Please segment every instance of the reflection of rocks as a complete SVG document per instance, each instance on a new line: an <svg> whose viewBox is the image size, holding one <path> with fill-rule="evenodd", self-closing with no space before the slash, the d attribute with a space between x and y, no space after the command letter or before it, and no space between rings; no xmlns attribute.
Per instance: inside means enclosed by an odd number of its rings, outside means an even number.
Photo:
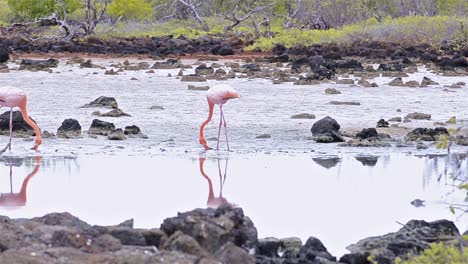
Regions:
<svg viewBox="0 0 468 264"><path fill-rule="evenodd" d="M20 137L27 137L35 135L34 131L24 120L20 111L13 111L12 117L13 131L13 135ZM0 115L0 134L3 135L9 135L10 110Z"/></svg>
<svg viewBox="0 0 468 264"><path fill-rule="evenodd" d="M110 97L100 96L100 97L89 103L82 106L83 108L94 107L98 107L111 108L118 109L118 105L116 100L114 97Z"/></svg>
<svg viewBox="0 0 468 264"><path fill-rule="evenodd" d="M103 121L96 119L95 118L92 122L92 123L88 132L90 134L100 135L104 135L106 136L111 132L115 130L115 126L114 124L109 122Z"/></svg>
<svg viewBox="0 0 468 264"><path fill-rule="evenodd" d="M62 125L58 128L57 132L57 136L60 138L75 138L80 137L81 133L81 126L77 120L75 119L65 119L62 123Z"/></svg>
<svg viewBox="0 0 468 264"><path fill-rule="evenodd" d="M343 142L344 139L339 132L340 126L337 121L330 117L326 116L313 124L311 130L313 138L316 142L323 143L339 142Z"/></svg>
<svg viewBox="0 0 468 264"><path fill-rule="evenodd" d="M319 157L317 158L312 158L313 161L319 165L323 167L328 169L336 166L341 160L339 157Z"/></svg>
<svg viewBox="0 0 468 264"><path fill-rule="evenodd" d="M363 166L368 166L373 167L377 164L379 157L377 156L355 156L355 159L361 162Z"/></svg>
<svg viewBox="0 0 468 264"><path fill-rule="evenodd" d="M411 220L396 233L392 233L382 236L366 238L346 248L352 252L340 258L340 262L351 263L362 263L360 262L353 262L350 260L365 259L371 255L373 260L379 263L393 263L396 257L400 257L404 259L409 255L417 254L429 247L431 243L454 241L459 239L460 235L458 230L452 222L446 220L442 220L431 222L427 222L419 220Z"/></svg>
<svg viewBox="0 0 468 264"><path fill-rule="evenodd" d="M406 135L405 139L408 141L414 141L418 140L425 141L437 141L441 135L444 135L449 136L449 133L447 129L443 127L438 127L434 129L428 128L417 128L411 131Z"/></svg>

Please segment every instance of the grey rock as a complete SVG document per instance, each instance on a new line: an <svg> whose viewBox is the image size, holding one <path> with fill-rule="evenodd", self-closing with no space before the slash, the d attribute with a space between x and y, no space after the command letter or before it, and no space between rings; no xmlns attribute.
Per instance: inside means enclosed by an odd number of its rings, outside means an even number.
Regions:
<svg viewBox="0 0 468 264"><path fill-rule="evenodd" d="M422 120L430 120L432 115L423 113L415 112L414 113L410 113L405 116L405 119L409 119Z"/></svg>
<svg viewBox="0 0 468 264"><path fill-rule="evenodd" d="M110 97L100 96L100 97L89 103L82 106L82 107L86 108L91 107L98 107L111 108L118 109L118 105L116 100L114 97Z"/></svg>
<svg viewBox="0 0 468 264"><path fill-rule="evenodd" d="M65 119L62 123L62 125L58 128L57 132L57 136L60 138L76 138L81 136L81 126L77 120L75 119Z"/></svg>
<svg viewBox="0 0 468 264"><path fill-rule="evenodd" d="M334 88L328 88L326 89L325 90L325 94L340 94L342 93L338 90Z"/></svg>
<svg viewBox="0 0 468 264"><path fill-rule="evenodd" d="M336 105L360 105L360 102L346 101L330 101L329 104Z"/></svg>
<svg viewBox="0 0 468 264"><path fill-rule="evenodd" d="M224 245L215 253L215 257L217 257L222 263L237 264L253 264L255 263L255 259L251 256L243 249L237 246L231 242L229 242Z"/></svg>
<svg viewBox="0 0 468 264"><path fill-rule="evenodd" d="M357 258L362 259L362 257L372 255L375 262L382 263L392 263L397 256L405 259L410 255L418 254L425 249L429 248L430 243L435 242L444 242L459 238L460 234L453 222L446 220L440 220L432 222L427 222L420 220L411 220L398 231L396 233L392 233L382 236L366 238L358 242L347 247L351 252L347 258Z"/></svg>
<svg viewBox="0 0 468 264"><path fill-rule="evenodd" d="M297 114L290 117L293 119L314 119L317 117L313 114L307 113L300 113L302 114Z"/></svg>
<svg viewBox="0 0 468 264"><path fill-rule="evenodd" d="M13 111L12 116L13 131L13 135L17 136L26 137L35 135L34 131L31 126L24 121L22 114L20 111ZM9 135L10 112L11 111L7 111L0 115L0 135Z"/></svg>
<svg viewBox="0 0 468 264"><path fill-rule="evenodd" d="M108 135L107 134L109 140L123 140L127 139L127 138L124 133L122 129L120 128L118 128L114 130L109 132Z"/></svg>
<svg viewBox="0 0 468 264"><path fill-rule="evenodd" d="M208 86L200 86L188 85L188 90L202 91L206 91L210 89L210 87Z"/></svg>
<svg viewBox="0 0 468 264"><path fill-rule="evenodd" d="M119 109L114 109L110 111L105 113L101 113L100 111L96 111L91 114L102 117L117 117L128 116L132 116L128 114Z"/></svg>
<svg viewBox="0 0 468 264"><path fill-rule="evenodd" d="M182 252L200 257L205 257L209 255L198 243L194 238L181 232L182 231L177 231L171 235L165 242L162 246L162 249L173 251L174 250Z"/></svg>
<svg viewBox="0 0 468 264"><path fill-rule="evenodd" d="M106 136L111 132L115 130L115 125L112 123L104 121L102 121L98 119L94 119L88 131L89 134L101 135L105 135Z"/></svg>
<svg viewBox="0 0 468 264"><path fill-rule="evenodd" d="M271 135L269 134L262 134L258 135L254 138L259 139L266 139L271 138Z"/></svg>
<svg viewBox="0 0 468 264"><path fill-rule="evenodd" d="M339 132L340 126L334 119L328 116L327 116L314 123L311 129L312 135L315 141L317 142L324 143L339 142L343 142L345 140L344 139Z"/></svg>
<svg viewBox="0 0 468 264"><path fill-rule="evenodd" d="M434 129L428 128L417 128L411 131L405 136L405 140L410 141L415 141L419 140L424 141L437 141L441 135L449 136L449 133L447 129L443 127L438 127Z"/></svg>

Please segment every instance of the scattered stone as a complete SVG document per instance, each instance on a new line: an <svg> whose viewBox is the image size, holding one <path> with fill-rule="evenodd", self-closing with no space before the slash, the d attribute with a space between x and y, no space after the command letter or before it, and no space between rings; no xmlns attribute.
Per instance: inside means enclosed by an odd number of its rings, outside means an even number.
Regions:
<svg viewBox="0 0 468 264"><path fill-rule="evenodd" d="M415 112L414 113L410 113L405 116L405 119L409 119L422 120L430 120L432 115L423 113Z"/></svg>
<svg viewBox="0 0 468 264"><path fill-rule="evenodd" d="M418 142L416 145L416 149L420 150L424 149L428 149L429 147L425 144L422 142Z"/></svg>
<svg viewBox="0 0 468 264"><path fill-rule="evenodd" d="M346 101L330 101L329 104L336 105L361 105L360 102Z"/></svg>
<svg viewBox="0 0 468 264"><path fill-rule="evenodd" d="M378 134L375 128L365 128L360 132L356 134L356 137L362 139L378 138Z"/></svg>
<svg viewBox="0 0 468 264"><path fill-rule="evenodd" d="M271 135L269 134L262 134L258 135L254 138L259 139L264 139L271 138Z"/></svg>
<svg viewBox="0 0 468 264"><path fill-rule="evenodd" d="M350 85L354 84L354 80L350 79L339 79L341 80L338 80L337 79L336 84L346 84L346 85L350 84Z"/></svg>
<svg viewBox="0 0 468 264"><path fill-rule="evenodd" d="M394 122L402 122L402 118L400 117L394 117L392 118L391 118L387 121Z"/></svg>
<svg viewBox="0 0 468 264"><path fill-rule="evenodd" d="M94 119L88 131L89 134L99 135L103 135L106 136L111 132L115 130L115 126L114 124L109 122L103 121L96 119Z"/></svg>
<svg viewBox="0 0 468 264"><path fill-rule="evenodd" d="M51 67L52 68L56 68L57 67L59 62L57 59L51 59L53 58L46 60L39 60L23 59L20 64L19 70L42 71L49 71Z"/></svg>
<svg viewBox="0 0 468 264"><path fill-rule="evenodd" d="M319 143L344 142L345 141L339 132L340 126L337 121L330 117L327 116L314 123L311 129L312 135L314 140Z"/></svg>
<svg viewBox="0 0 468 264"><path fill-rule="evenodd" d="M407 82L403 85L405 86L410 87L420 87L420 86L419 82L415 81L416 80L412 80Z"/></svg>
<svg viewBox="0 0 468 264"><path fill-rule="evenodd" d="M317 117L313 114L307 113L300 113L302 114L297 114L290 117L290 118L295 119L314 119Z"/></svg>
<svg viewBox="0 0 468 264"><path fill-rule="evenodd" d="M369 81L361 79L361 80L358 81L358 85L360 85L364 87L378 87L377 83L373 82L374 83L370 83Z"/></svg>
<svg viewBox="0 0 468 264"><path fill-rule="evenodd" d="M207 78L203 76L200 76L192 74L190 75L186 75L182 76L181 81L188 82L206 82L207 80Z"/></svg>
<svg viewBox="0 0 468 264"><path fill-rule="evenodd" d="M105 113L101 113L100 111L96 111L91 114L102 117L117 117L128 116L132 116L128 114L119 109L114 109L110 111Z"/></svg>
<svg viewBox="0 0 468 264"><path fill-rule="evenodd" d="M441 135L449 136L449 133L447 129L443 127L438 127L434 129L428 128L417 128L411 131L406 135L405 140L410 141L415 141L419 140L424 141L437 141Z"/></svg>
<svg viewBox="0 0 468 264"><path fill-rule="evenodd" d="M65 119L62 123L62 125L58 128L57 133L57 137L62 138L76 138L81 136L81 126L77 120L75 119Z"/></svg>
<svg viewBox="0 0 468 264"><path fill-rule="evenodd" d="M127 139L127 138L124 133L122 129L120 128L119 128L112 131L108 132L108 136L107 134L109 140L123 140Z"/></svg>
<svg viewBox="0 0 468 264"><path fill-rule="evenodd" d="M106 70L104 74L107 75L118 75L118 72L114 71L114 69L109 69L111 70Z"/></svg>
<svg viewBox="0 0 468 264"><path fill-rule="evenodd" d="M376 125L377 128L383 128L381 127L385 128L389 126L389 122L385 121L384 119L380 119L377 123L377 127Z"/></svg>
<svg viewBox="0 0 468 264"><path fill-rule="evenodd" d="M101 68L101 66L93 64L91 59L89 59L81 63L80 64L80 68Z"/></svg>
<svg viewBox="0 0 468 264"><path fill-rule="evenodd" d="M151 69L151 70L146 71L145 73L155 73L155 71ZM170 77L172 76L167 76Z"/></svg>
<svg viewBox="0 0 468 264"><path fill-rule="evenodd" d="M422 82L421 81L421 86L435 85L439 85L440 84L436 82L427 77L424 76Z"/></svg>
<svg viewBox="0 0 468 264"><path fill-rule="evenodd" d="M100 97L89 103L82 106L84 108L94 107L98 107L111 108L118 109L118 105L115 98L114 97L110 97L100 96Z"/></svg>
<svg viewBox="0 0 468 264"><path fill-rule="evenodd" d="M208 86L200 86L188 85L188 90L202 91L206 91L210 89L210 87Z"/></svg>
<svg viewBox="0 0 468 264"><path fill-rule="evenodd" d="M166 109L162 106L156 105L152 106L148 109L153 110L162 110Z"/></svg>
<svg viewBox="0 0 468 264"><path fill-rule="evenodd" d="M457 135L455 139L455 141L458 145L467 146L468 146L468 136L458 135Z"/></svg>
<svg viewBox="0 0 468 264"><path fill-rule="evenodd" d="M405 85L401 77L398 77L396 78L389 83L388 84L388 85L393 86L405 86Z"/></svg>
<svg viewBox="0 0 468 264"><path fill-rule="evenodd" d="M418 208L418 207L422 207L426 206L424 204L425 201L420 199L416 199L412 201L411 200L410 204Z"/></svg>
<svg viewBox="0 0 468 264"><path fill-rule="evenodd" d="M342 93L338 90L334 88L328 88L325 90L325 94L340 94Z"/></svg>

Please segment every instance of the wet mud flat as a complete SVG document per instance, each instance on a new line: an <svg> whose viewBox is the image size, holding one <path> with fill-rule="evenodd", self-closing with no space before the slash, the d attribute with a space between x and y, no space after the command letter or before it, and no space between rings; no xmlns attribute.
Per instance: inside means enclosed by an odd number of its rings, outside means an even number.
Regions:
<svg viewBox="0 0 468 264"><path fill-rule="evenodd" d="M69 211L88 222L106 225L135 216L137 227L152 228L168 216L201 207L231 203L240 205L256 224L259 234L254 243L253 231L237 236L221 241L198 241L198 236L172 230L141 236L134 242L123 242L108 228L58 233L44 240L61 249L45 249L40 245L24 257L54 257L57 262L64 256L114 261L116 256L158 261L162 258L191 262L224 260L230 257L260 262L278 258L309 261L333 260L333 256L309 235L317 236L335 257L345 255L344 247L368 236L397 231L400 227L395 221L450 219L460 228L466 223L451 214L447 204L463 200L464 192L456 192L449 198L445 197L450 182L438 182L440 174L426 178L427 170L414 154L428 157L423 161L432 164L428 154L447 154L447 149L436 147L441 142L450 142L451 155L467 153L466 102L468 96L466 66L458 54L437 58L437 62L425 62L419 59L387 58L380 60L351 57L332 59L313 54L295 57L288 51L261 58L229 59L225 57L172 59L150 58L114 58L64 57L31 67L22 61L20 53L1 67L0 82L20 87L29 95L29 113L41 127L45 138L39 153L29 151L32 135L28 130L16 130L12 151L4 154L22 158L33 155L48 159L57 156L76 157L81 160L79 170L64 175L74 174L72 183L67 185L59 175L55 184L44 176L30 178L30 183L40 183L28 203L12 211L7 209L2 214L12 218L35 217L52 212L43 205L58 197L40 200L41 191L57 188L67 198L56 204L52 211ZM228 124L231 152L221 151L202 152L197 141L200 123L207 117L206 88L219 83L226 83L236 88L245 99L229 102L224 109ZM347 231L330 231L330 219L321 217L310 218L311 212L339 211L338 220L354 215L348 208L356 209L373 222L354 220L357 232L338 245ZM243 213L218 210L195 211L187 214L199 214L222 226L242 225ZM388 153L402 155L392 169L400 168L400 173L374 179L373 175L386 175L385 169L363 178L371 164L386 167ZM30 251L28 243L6 247L1 257L14 257ZM454 224L443 221L426 225L456 237ZM346 206L342 205L342 191L351 187L350 198L361 192L369 197L357 197ZM230 163L229 177L217 176L220 159ZM400 200L393 200L389 185L399 191L405 185L411 186ZM217 121L207 127L211 145L216 143ZM410 203L417 199L426 201L428 210L417 208ZM401 212L399 216L382 217L390 206ZM148 204L146 195L153 192L156 188L162 194ZM212 218L225 214L235 217L226 223ZM312 229L303 232L284 224L291 220L299 227ZM196 188L179 193L180 181ZM338 183L342 188L328 196L319 190L334 190ZM165 234L171 243L161 245L156 241ZM317 196L297 197L293 193L311 193L312 188ZM200 175L200 163L206 157L205 175ZM27 178L36 168L30 165L22 175ZM367 252L355 251L355 258L365 259ZM0 142L6 142L8 133L5 124ZM382 197L381 203L367 203L369 198ZM5 177L3 186L22 186L21 182L10 184ZM94 189L81 196L74 190L89 190L92 185ZM17 169L8 166L3 167L5 175ZM455 160L437 159L437 165ZM297 239L285 240L289 236L300 236L301 244ZM148 216L148 212L159 211L158 216ZM296 216L281 220L280 214ZM293 253L284 253L290 243ZM368 230L381 220L386 223ZM43 170L49 175L54 175L53 170ZM106 211L109 217L104 217L99 211ZM215 195L223 189L225 196ZM253 178L256 182L246 191ZM168 183L171 188L157 187ZM390 191L381 196L382 188ZM407 251L424 249L425 245ZM389 258L396 256L384 250ZM408 228L421 225L413 222ZM35 57L34 61L50 59ZM258 240L270 236L279 238ZM132 230L128 223L122 225ZM384 179L392 179L390 185Z"/></svg>

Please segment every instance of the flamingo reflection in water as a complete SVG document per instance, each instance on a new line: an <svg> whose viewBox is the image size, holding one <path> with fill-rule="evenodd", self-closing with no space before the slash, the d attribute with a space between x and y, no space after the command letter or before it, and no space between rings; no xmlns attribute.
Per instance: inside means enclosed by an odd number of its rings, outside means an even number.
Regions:
<svg viewBox="0 0 468 264"><path fill-rule="evenodd" d="M28 174L28 175L23 181L21 189L19 193L13 193L12 179L14 162L13 160L7 160L4 162L9 164L10 170L10 193L0 193L0 207L6 207L25 206L27 201L27 187L29 182L37 173L39 171L42 160L42 157L36 155L35 160L35 166L32 172Z"/></svg>
<svg viewBox="0 0 468 264"><path fill-rule="evenodd" d="M214 193L213 184L211 178L205 173L204 169L204 165L206 158L204 157L199 157L199 164L200 172L205 179L207 180L209 187L209 192L208 196L207 205L210 208L217 208L223 205L229 205L227 206L237 207L237 205L228 201L222 194L223 190L223 186L225 182L226 178L227 168L228 162L227 158L226 161L224 171L224 175L222 175L221 168L221 163L219 158L217 159L220 184L219 195L215 197Z"/></svg>

